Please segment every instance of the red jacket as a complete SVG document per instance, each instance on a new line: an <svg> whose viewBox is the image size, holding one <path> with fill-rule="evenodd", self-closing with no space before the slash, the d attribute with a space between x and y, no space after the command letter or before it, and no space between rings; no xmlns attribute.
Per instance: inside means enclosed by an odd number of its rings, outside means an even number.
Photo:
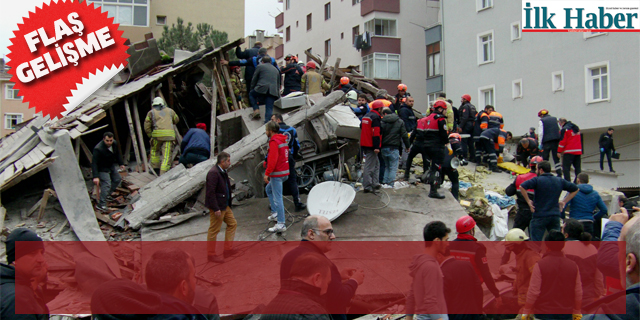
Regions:
<svg viewBox="0 0 640 320"><path fill-rule="evenodd" d="M372 110L364 116L361 123L361 132L360 143L361 147L371 149L381 149L381 119L380 115L377 110Z"/></svg>
<svg viewBox="0 0 640 320"><path fill-rule="evenodd" d="M583 152L582 136L580 130L572 130L572 128L563 128L564 136L563 134L562 139L559 144L557 152L560 153L564 153L576 155L581 155Z"/></svg>
<svg viewBox="0 0 640 320"><path fill-rule="evenodd" d="M266 168L265 175L272 177L284 177L289 175L289 149L286 136L282 134L273 134L269 141L269 150L266 164Z"/></svg>

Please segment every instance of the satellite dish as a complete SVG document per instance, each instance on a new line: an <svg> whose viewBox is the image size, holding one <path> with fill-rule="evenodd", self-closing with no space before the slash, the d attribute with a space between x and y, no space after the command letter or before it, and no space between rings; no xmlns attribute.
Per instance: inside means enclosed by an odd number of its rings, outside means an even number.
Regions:
<svg viewBox="0 0 640 320"><path fill-rule="evenodd" d="M307 207L310 214L315 215L323 216L332 221L339 217L343 213L345 212L352 203L356 195L356 191L350 185L334 181L328 181L316 185L311 189L307 198Z"/></svg>

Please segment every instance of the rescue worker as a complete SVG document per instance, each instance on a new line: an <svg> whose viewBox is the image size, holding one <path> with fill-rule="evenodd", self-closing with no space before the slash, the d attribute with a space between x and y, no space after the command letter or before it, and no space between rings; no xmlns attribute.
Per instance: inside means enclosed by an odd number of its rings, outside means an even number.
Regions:
<svg viewBox="0 0 640 320"><path fill-rule="evenodd" d="M417 118L413 108L414 104L414 98L409 96L404 99L405 101L401 105L398 111L398 115L403 121L408 134L411 135L417 126ZM400 169L401 168L405 167L408 157L409 151L401 151ZM411 168L406 168L407 171Z"/></svg>
<svg viewBox="0 0 640 320"><path fill-rule="evenodd" d="M465 159L469 160L473 160L475 156L475 151L473 138L475 118L477 114L476 108L471 102L471 97L468 93L461 96L461 105L459 109L459 118L460 116L459 130L458 131L463 134L467 134L471 137L467 138L463 138L462 143L462 148Z"/></svg>
<svg viewBox="0 0 640 320"><path fill-rule="evenodd" d="M288 161L290 154L286 135L280 134L280 127L276 122L268 121L265 127L266 134L269 139L269 147L266 161L262 163L265 168L264 181L266 185L265 190L270 203L271 214L268 218L269 221L276 221L276 225L268 229L269 232L282 232L286 231L285 220L285 213L283 199L283 184L287 179L289 175L289 166Z"/></svg>
<svg viewBox="0 0 640 320"><path fill-rule="evenodd" d="M407 91L408 87L404 84L403 85L402 83L397 86L398 92L395 97L395 103L393 104L393 108L394 112L398 112L398 111L404 101L402 100L411 96Z"/></svg>
<svg viewBox="0 0 640 320"><path fill-rule="evenodd" d="M471 262L477 275L480 277L481 281L485 283L488 290L494 295L496 302L496 308L500 308L502 304L502 299L499 291L496 286L488 265L486 253L486 247L474 238L476 222L472 217L467 215L460 218L456 221L456 230L458 234L457 238L451 242L449 246L452 256L459 260Z"/></svg>
<svg viewBox="0 0 640 320"><path fill-rule="evenodd" d="M475 148L475 154L474 161L478 165L482 163L483 158L483 154L485 149L481 140L480 142L480 137L483 131L487 128L488 124L489 117L487 112L483 109L476 114L476 118L474 124L473 137ZM482 126L483 123L487 123L486 125Z"/></svg>
<svg viewBox="0 0 640 320"><path fill-rule="evenodd" d="M230 75L230 81L237 101L242 103L241 108L247 108L250 104L248 98L248 93L246 89L246 84L242 82L240 77L241 69L239 66L233 66L229 68L231 72Z"/></svg>
<svg viewBox="0 0 640 320"><path fill-rule="evenodd" d="M438 99L437 97L436 101L442 101L446 103L447 107L446 114L445 112L446 120L446 128L448 132L452 132L454 128L455 118L455 117L452 105L446 100L446 94L444 93L440 93ZM426 112L427 115L431 114L432 111L431 108Z"/></svg>
<svg viewBox="0 0 640 320"><path fill-rule="evenodd" d="M521 184L526 181L531 179L537 176L536 172L537 170L537 164L543 161L542 157L536 156L530 160L531 171L527 173L518 175L514 181L505 190L505 194L508 196L516 195L517 211L514 221L513 227L524 231L528 228L532 217L532 213L528 203L518 191ZM533 188L526 191L532 201L534 198L534 192Z"/></svg>
<svg viewBox="0 0 640 320"><path fill-rule="evenodd" d="M418 120L416 130L411 136L412 149L408 157L406 167L410 168L413 159L417 153L422 153L423 159L423 167L426 167L426 162L429 158L431 162L429 171L425 171L425 177L431 187L428 197L438 199L444 199L445 196L436 192L440 184L440 178L442 171L442 165L444 161L445 151L445 145L449 143L446 127L446 119L444 115L446 111L447 105L445 101L439 100L434 103L434 112L427 117ZM405 170L405 180L408 180L409 170Z"/></svg>
<svg viewBox="0 0 640 320"><path fill-rule="evenodd" d="M502 115L495 111L494 107L490 105L485 106L485 111L488 116L482 119L480 127L485 130L481 134L480 140L485 152L489 157L489 167L492 172L500 172L497 166L497 159L495 142L499 142L501 135L501 129L504 127ZM504 140L502 144L504 147Z"/></svg>
<svg viewBox="0 0 640 320"><path fill-rule="evenodd" d="M506 243L505 246L508 251L516 253L516 265L515 270L516 274L516 278L513 284L513 293L517 298L517 302L520 309L520 313L522 313L522 309L525 305L530 280L533 269L537 262L541 259L540 255L529 247L527 242L529 239L524 232L524 231L518 228L514 228L509 230L505 238Z"/></svg>
<svg viewBox="0 0 640 320"><path fill-rule="evenodd" d="M538 148L542 151L542 156L544 160L549 161L550 153L553 159L555 171L558 177L562 177L562 167L557 153L560 140L561 140L560 132L560 128L558 125L558 120L554 117L550 116L548 110L543 109L538 112L538 116L540 117L539 128L539 144Z"/></svg>
<svg viewBox="0 0 640 320"><path fill-rule="evenodd" d="M278 123L280 127L279 133L286 136L290 152L288 161L289 163L289 176L286 182L288 184L294 203L296 212L303 211L306 207L306 205L300 201L297 180L297 174L295 168L296 164L295 160L298 156L300 145L298 139L297 132L295 128L288 125L284 122L281 114L275 114L271 116L271 121Z"/></svg>
<svg viewBox="0 0 640 320"><path fill-rule="evenodd" d="M174 125L178 123L179 119L176 113L171 109L166 106L164 99L160 97L153 98L152 107L145 118L144 127L147 136L151 137L151 166L155 169L160 169L160 176L171 169L172 160L171 157L173 144L176 139ZM160 156L162 153L162 159Z"/></svg>
<svg viewBox="0 0 640 320"><path fill-rule="evenodd" d="M323 93L331 87L327 84L323 76L317 72L316 68L317 68L315 61L309 61L306 66L306 73L302 76L301 83L301 91L307 93L305 94L311 95L319 93Z"/></svg>
<svg viewBox="0 0 640 320"><path fill-rule="evenodd" d="M577 178L581 171L581 156L583 152L583 137L578 126L564 118L560 118L559 123L562 128L560 134L562 139L559 144L557 152L561 154L562 160L562 166L565 180L571 181L571 174L570 170L572 165L574 168L574 173Z"/></svg>
<svg viewBox="0 0 640 320"><path fill-rule="evenodd" d="M516 160L519 165L528 166L531 157L535 157L535 156L539 155L538 142L532 137L526 137L521 139L518 145L516 152Z"/></svg>
<svg viewBox="0 0 640 320"><path fill-rule="evenodd" d="M254 57L259 55L262 47L262 42L257 41L252 48L243 51L238 45L236 48L236 57L239 59L251 60ZM250 84L255 70L255 66L248 66L245 69L245 84ZM264 52L266 55L266 47Z"/></svg>
<svg viewBox="0 0 640 320"><path fill-rule="evenodd" d="M504 151L504 147L507 140L509 136L509 132L503 129L500 129L499 135L497 141L494 141L494 146L496 151L496 155L498 158L498 160L501 164L502 160L502 154Z"/></svg>
<svg viewBox="0 0 640 320"><path fill-rule="evenodd" d="M340 78L340 84L337 89L340 90L341 90L346 93L350 92L351 90L355 90L355 89L350 83L350 79L347 77L345 76Z"/></svg>
<svg viewBox="0 0 640 320"><path fill-rule="evenodd" d="M611 172L615 173L612 166L612 154L616 154L616 150L614 144L613 138L614 128L609 127L606 132L601 135L599 139L600 161L600 170L603 171L604 169L604 163L603 163L605 155L606 155L610 171Z"/></svg>
<svg viewBox="0 0 640 320"><path fill-rule="evenodd" d="M360 125L361 131L360 144L365 160L363 171L363 185L365 193L373 192L376 189L380 189L379 177L380 165L378 154L380 153L381 145L381 118L380 111L383 107L382 101L374 101L371 105L371 111L366 114L363 118Z"/></svg>
<svg viewBox="0 0 640 320"><path fill-rule="evenodd" d="M285 57L285 61L286 65L281 71L282 74L284 74L284 80L283 85L284 87L282 95L285 96L293 92L301 91L301 81L304 71L298 65L298 58L290 54Z"/></svg>
<svg viewBox="0 0 640 320"><path fill-rule="evenodd" d="M459 174L456 168L453 168L451 163L454 158L463 159L463 155L461 145L461 136L457 133L453 133L449 135L449 142L450 148L446 152L443 164L443 173L442 180L444 180L444 176L447 176L451 182L452 186L451 188L451 192L455 199L459 201Z"/></svg>

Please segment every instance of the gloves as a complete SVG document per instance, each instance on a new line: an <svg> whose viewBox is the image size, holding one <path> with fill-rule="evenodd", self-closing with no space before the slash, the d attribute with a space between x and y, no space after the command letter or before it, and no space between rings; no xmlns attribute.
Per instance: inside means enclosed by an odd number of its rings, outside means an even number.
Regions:
<svg viewBox="0 0 640 320"><path fill-rule="evenodd" d="M575 320L581 320L582 318L582 314L573 314L573 315L572 319Z"/></svg>
<svg viewBox="0 0 640 320"><path fill-rule="evenodd" d="M532 314L522 314L521 316L521 320L534 320L534 318Z"/></svg>
<svg viewBox="0 0 640 320"><path fill-rule="evenodd" d="M604 148L600 148L600 152L605 152L605 149Z"/></svg>

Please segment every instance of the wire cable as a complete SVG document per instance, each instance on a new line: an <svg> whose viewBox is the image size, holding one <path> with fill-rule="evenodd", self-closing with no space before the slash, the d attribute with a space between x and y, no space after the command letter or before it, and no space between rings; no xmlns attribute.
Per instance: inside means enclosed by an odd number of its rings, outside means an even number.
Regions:
<svg viewBox="0 0 640 320"><path fill-rule="evenodd" d="M390 203L390 197L388 193L383 189L381 190L387 197L387 201L383 206L379 207L371 207L361 206L359 205L360 208L372 210L380 210L386 208ZM382 201L382 196L379 196L381 201Z"/></svg>

